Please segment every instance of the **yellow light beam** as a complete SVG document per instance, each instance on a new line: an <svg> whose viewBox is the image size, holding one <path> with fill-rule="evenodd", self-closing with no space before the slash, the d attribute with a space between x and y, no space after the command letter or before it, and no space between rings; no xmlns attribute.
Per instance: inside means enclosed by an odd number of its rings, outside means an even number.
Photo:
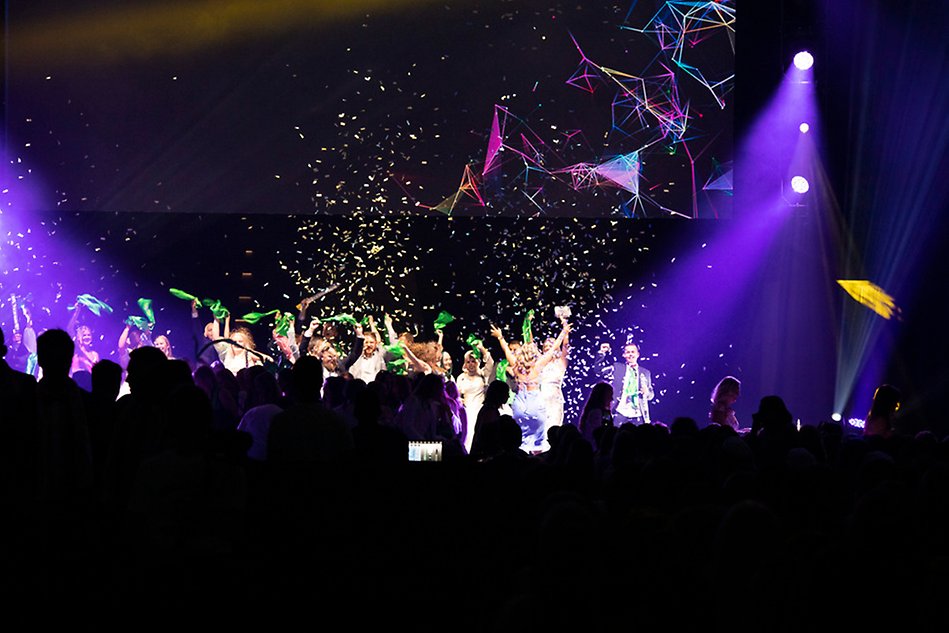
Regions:
<svg viewBox="0 0 949 633"><path fill-rule="evenodd" d="M189 2L157 2L149 5L90 11L18 25L8 25L8 58L18 65L40 65L52 62L90 64L191 54L208 47L239 43L243 40L276 35L296 28L322 26L371 13L390 13L434 3L430 0L200 0Z"/></svg>

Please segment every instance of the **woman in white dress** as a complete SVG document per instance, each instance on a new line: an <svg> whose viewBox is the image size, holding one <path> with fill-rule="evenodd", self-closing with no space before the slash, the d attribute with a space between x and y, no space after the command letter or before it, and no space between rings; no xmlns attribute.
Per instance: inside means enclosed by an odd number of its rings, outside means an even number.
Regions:
<svg viewBox="0 0 949 633"><path fill-rule="evenodd" d="M564 416L564 406L563 383L567 369L569 349L569 337L567 333L562 339L559 348L554 349L557 344L557 339L548 338L544 341L542 351L546 354L552 352L553 357L550 362L545 365L540 374L540 391L547 413L545 424L543 447L544 451L549 450L548 436L551 427L562 425ZM560 322L566 323L565 316Z"/></svg>
<svg viewBox="0 0 949 633"><path fill-rule="evenodd" d="M484 401L484 395L490 382L494 379L495 363L490 353L480 342L478 346L484 364L478 359L473 350L466 352L464 356L463 370L455 380L466 414L468 423L465 432L464 442L466 452L470 453L474 430L475 422Z"/></svg>

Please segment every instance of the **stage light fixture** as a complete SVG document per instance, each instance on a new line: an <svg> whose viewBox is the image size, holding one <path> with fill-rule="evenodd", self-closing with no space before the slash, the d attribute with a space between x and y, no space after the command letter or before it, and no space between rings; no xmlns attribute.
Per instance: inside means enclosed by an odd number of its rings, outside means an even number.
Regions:
<svg viewBox="0 0 949 633"><path fill-rule="evenodd" d="M800 124L799 129L801 133L805 133L805 134L809 132L810 128L809 124L805 122L804 122Z"/></svg>
<svg viewBox="0 0 949 633"><path fill-rule="evenodd" d="M791 187L793 191L799 194L805 194L809 189L809 183L807 179L802 176L794 176L791 180Z"/></svg>
<svg viewBox="0 0 949 633"><path fill-rule="evenodd" d="M842 420L842 416L839 412L835 412L831 415L831 419L835 422L839 422Z"/></svg>
<svg viewBox="0 0 949 633"><path fill-rule="evenodd" d="M813 66L814 60L813 56L807 51L800 51L794 56L793 61L794 65L800 70L808 70Z"/></svg>

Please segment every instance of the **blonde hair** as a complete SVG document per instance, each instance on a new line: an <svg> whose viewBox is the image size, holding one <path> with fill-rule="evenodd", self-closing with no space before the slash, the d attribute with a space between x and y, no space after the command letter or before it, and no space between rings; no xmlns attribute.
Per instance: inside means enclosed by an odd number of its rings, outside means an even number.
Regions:
<svg viewBox="0 0 949 633"><path fill-rule="evenodd" d="M233 334L243 334L246 340L246 344L243 346L251 350L256 350L254 339L251 332L248 328L241 326L235 328L231 329L230 333L230 337L233 341Z"/></svg>
<svg viewBox="0 0 949 633"><path fill-rule="evenodd" d="M167 345L168 353L171 356L173 348L167 336L163 335L160 335L155 338L153 342L153 346L158 347L158 342L163 339Z"/></svg>
<svg viewBox="0 0 949 633"><path fill-rule="evenodd" d="M526 373L532 368L540 354L535 343L531 342L521 344L514 352L515 360L515 371L519 373Z"/></svg>

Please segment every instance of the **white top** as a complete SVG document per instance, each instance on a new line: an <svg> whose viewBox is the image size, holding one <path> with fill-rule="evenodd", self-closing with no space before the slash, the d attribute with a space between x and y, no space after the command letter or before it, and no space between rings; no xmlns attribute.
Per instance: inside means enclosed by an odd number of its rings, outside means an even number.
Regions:
<svg viewBox="0 0 949 633"><path fill-rule="evenodd" d="M487 389L487 380L480 372L473 375L464 372L458 375L455 382L458 388L459 394L465 407L479 406L483 403L485 393Z"/></svg>
<svg viewBox="0 0 949 633"><path fill-rule="evenodd" d="M221 361L225 367L235 375L242 369L255 365L261 364L259 357L246 351L243 351L235 356L229 353L225 354Z"/></svg>
<svg viewBox="0 0 949 633"><path fill-rule="evenodd" d="M384 351L380 345L371 356L367 357L362 354L354 361L348 369L349 373L355 378L360 379L367 383L374 381L377 374L386 368L386 364L384 355Z"/></svg>

